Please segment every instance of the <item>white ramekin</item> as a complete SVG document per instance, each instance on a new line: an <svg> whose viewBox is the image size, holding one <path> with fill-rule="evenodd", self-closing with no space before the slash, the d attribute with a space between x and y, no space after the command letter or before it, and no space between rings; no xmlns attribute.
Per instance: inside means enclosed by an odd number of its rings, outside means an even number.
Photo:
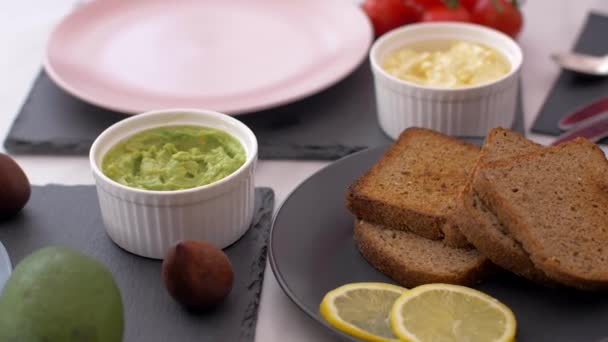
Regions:
<svg viewBox="0 0 608 342"><path fill-rule="evenodd" d="M115 243L126 250L138 255L153 258L162 259L170 246L180 240L188 239L205 240L221 248L226 247L239 239L247 230L251 223L254 207L254 171L257 158L257 140L252 131L241 122L229 116L212 111L189 109L172 109L144 113L121 121L108 128L96 139L91 148L89 158L96 184L102 217L108 234ZM120 141L142 130L168 125L198 125L221 129L239 139L245 149L247 157L244 165L228 176L212 184L184 190L168 191L152 191L133 188L122 185L105 176L101 170L102 158L109 149Z"/></svg>
<svg viewBox="0 0 608 342"><path fill-rule="evenodd" d="M395 138L405 129L412 126L430 128L449 135L460 136L485 136L488 131L497 126L510 127L514 121L519 80L519 74L523 58L521 49L516 42L501 32L475 24L446 23L425 23L408 25L385 34L376 41L370 51L370 61L374 77L378 117L381 127L390 137ZM418 48L425 43L439 40L461 40L481 43L491 47L502 53L512 65L508 74L490 83L465 88L451 89L425 86L401 80L387 73L381 66L386 55L395 49L415 43Z"/></svg>

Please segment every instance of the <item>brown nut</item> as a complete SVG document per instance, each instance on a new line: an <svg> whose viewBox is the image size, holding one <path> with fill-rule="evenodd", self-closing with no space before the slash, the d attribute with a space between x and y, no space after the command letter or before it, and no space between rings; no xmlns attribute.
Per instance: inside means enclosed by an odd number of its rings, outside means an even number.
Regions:
<svg viewBox="0 0 608 342"><path fill-rule="evenodd" d="M222 301L228 295L232 288L234 276L230 261L224 252L206 241L187 240L179 242L169 250L162 264L162 277L167 290L174 299L189 309L202 310L215 306Z"/></svg>
<svg viewBox="0 0 608 342"><path fill-rule="evenodd" d="M25 206L29 199L31 194L31 187L28 179L21 167L8 155L0 153L0 219L4 219L16 215Z"/></svg>

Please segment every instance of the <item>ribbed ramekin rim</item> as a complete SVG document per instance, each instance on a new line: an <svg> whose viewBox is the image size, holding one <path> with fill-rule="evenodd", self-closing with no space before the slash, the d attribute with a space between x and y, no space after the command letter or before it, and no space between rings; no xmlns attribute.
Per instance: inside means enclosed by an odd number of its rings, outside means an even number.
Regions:
<svg viewBox="0 0 608 342"><path fill-rule="evenodd" d="M429 22L427 23L420 23L410 24L393 30L383 35L375 41L370 50L369 55L369 60L374 74L379 75L396 84L413 88L417 88L426 91L437 91L453 93L461 93L491 87L504 81L520 70L523 63L523 52L519 44L506 34L494 29L480 25L471 23L449 22ZM508 73L493 81L474 86L455 88L445 88L421 85L416 83L403 80L391 75L382 68L376 58L377 50L388 40L396 36L402 35L406 32L425 26L427 27L434 26L438 26L458 28L464 28L477 30L498 36L509 42L517 53L517 60L515 65L511 65L511 69ZM453 36L445 35L445 38L448 39Z"/></svg>
<svg viewBox="0 0 608 342"><path fill-rule="evenodd" d="M164 197L206 192L230 185L233 181L237 180L244 173L248 172L257 158L258 150L258 144L257 139L249 127L240 121L226 114L210 110L191 108L170 108L172 109L153 110L129 117L114 124L103 131L94 141L89 151L89 160L91 169L97 179L116 189L134 194L160 197ZM151 190L129 187L119 183L106 176L100 169L95 159L95 155L103 139L116 130L130 123L144 120L150 116L159 116L180 113L207 115L229 122L237 127L244 133L250 141L252 148L250 153L247 153L247 157L245 163L235 171L223 178L215 182L208 184L187 189L161 191L155 190ZM167 124L167 126L171 126L175 124ZM135 131L132 134L139 132Z"/></svg>

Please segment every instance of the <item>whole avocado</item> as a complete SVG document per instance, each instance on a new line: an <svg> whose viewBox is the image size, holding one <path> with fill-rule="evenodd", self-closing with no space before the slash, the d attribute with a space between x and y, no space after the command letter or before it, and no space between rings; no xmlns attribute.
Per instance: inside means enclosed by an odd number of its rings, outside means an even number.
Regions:
<svg viewBox="0 0 608 342"><path fill-rule="evenodd" d="M7 342L15 341L24 342L122 342L124 327L123 306L119 290L110 272L99 262L93 258L67 247L53 246L41 249L28 256L19 263L5 286L0 299L0 341Z"/></svg>

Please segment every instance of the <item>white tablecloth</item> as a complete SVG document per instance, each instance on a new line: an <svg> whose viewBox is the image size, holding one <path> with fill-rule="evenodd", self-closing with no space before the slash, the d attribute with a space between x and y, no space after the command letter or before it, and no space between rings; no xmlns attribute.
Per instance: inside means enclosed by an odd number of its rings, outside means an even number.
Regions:
<svg viewBox="0 0 608 342"><path fill-rule="evenodd" d="M0 84L0 136L3 141L38 71L48 33L55 23L73 7L77 0L1 0L0 5ZM608 0L527 0L524 7L525 27L520 42L524 50L525 60L523 67L523 87L526 128L530 127L559 71L549 58L550 52L569 50L582 26L586 15L591 8L608 14ZM256 340L261 342L304 341L336 341L334 337L302 313L281 291L269 267L265 279L258 323ZM33 184L93 184L90 172L87 157L37 156L17 156L17 160L24 169ZM294 188L307 177L324 166L324 161L260 161L255 179L258 186L269 186L275 190L277 207ZM534 141L547 144L554 138L532 134L528 134Z"/></svg>

